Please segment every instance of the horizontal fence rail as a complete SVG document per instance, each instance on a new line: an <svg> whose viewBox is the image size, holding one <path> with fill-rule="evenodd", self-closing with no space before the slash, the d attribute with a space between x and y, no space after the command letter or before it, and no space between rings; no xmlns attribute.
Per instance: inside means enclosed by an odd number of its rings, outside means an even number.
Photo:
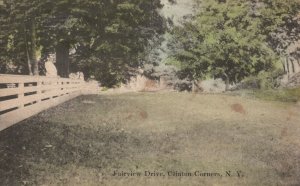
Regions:
<svg viewBox="0 0 300 186"><path fill-rule="evenodd" d="M57 105L71 99L81 95L82 89L84 85L84 81L79 79L58 78L39 76L8 75L0 74L0 131L27 118L36 114L44 110Z"/></svg>

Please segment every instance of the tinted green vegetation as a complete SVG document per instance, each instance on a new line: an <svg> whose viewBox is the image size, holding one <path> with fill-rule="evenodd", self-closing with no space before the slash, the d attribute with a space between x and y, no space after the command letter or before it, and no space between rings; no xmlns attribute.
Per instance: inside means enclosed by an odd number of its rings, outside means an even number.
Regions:
<svg viewBox="0 0 300 186"><path fill-rule="evenodd" d="M291 54L286 51L288 46L299 39L299 16L300 4L298 0L273 1L265 0L250 1L244 0L212 0L202 1L196 0L196 15L186 19L181 26L177 26L163 18L159 11L162 7L160 0L110 0L106 1L96 0L4 0L0 7L0 73L44 74L43 63L50 53L56 53L58 74L63 77L68 77L70 72L83 71L86 79L93 76L104 85L110 87L128 79L137 68L143 67L146 62L160 64L160 54L152 48L159 48L162 41L162 36L168 25L170 29L170 36L174 39L168 43L171 53L166 61L179 68L178 78L194 81L207 78L221 78L227 83L227 89L230 83L238 83L248 76L255 76L261 72L272 72L282 68L280 62L289 57L299 58L299 51Z"/></svg>
<svg viewBox="0 0 300 186"><path fill-rule="evenodd" d="M255 97L261 98L267 100L278 101L291 102L295 102L300 101L300 88L295 88L293 89L285 89L262 91L258 91L254 93Z"/></svg>
<svg viewBox="0 0 300 186"><path fill-rule="evenodd" d="M180 74L181 78L187 78L191 80L196 80L208 78L221 78L225 80L228 88L229 83L238 83L246 77L258 75L261 71L270 72L277 71L278 63L287 56L286 48L292 43L299 39L299 16L300 4L298 0L282 1L277 0L273 1L261 0L257 1L235 0L227 0L223 1L217 0L199 1L199 6L197 10L197 14L189 20L185 21L182 26L175 27L172 33L174 37L173 41L170 46L174 63L181 68Z"/></svg>
<svg viewBox="0 0 300 186"><path fill-rule="evenodd" d="M125 80L128 75L128 69L137 67L147 54L145 52L148 46L149 42L154 36L158 36L164 32L164 20L158 13L158 9L162 7L159 0L147 1L149 0L120 0L116 1L88 0L7 0L0 6L0 34L1 46L0 73L9 72L8 64L16 66L11 72L26 74L32 73L36 75L42 73L42 62L47 58L48 54L56 52L56 56L58 73L61 77L68 77L70 72L79 70L84 72L86 78L93 75L104 84L110 86ZM40 54L41 62L37 61ZM69 56L71 50L75 51Z"/></svg>

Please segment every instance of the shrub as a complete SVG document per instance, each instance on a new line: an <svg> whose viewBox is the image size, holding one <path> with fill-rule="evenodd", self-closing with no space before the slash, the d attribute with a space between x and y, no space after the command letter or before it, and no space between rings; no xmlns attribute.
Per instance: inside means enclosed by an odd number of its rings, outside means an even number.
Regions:
<svg viewBox="0 0 300 186"><path fill-rule="evenodd" d="M277 70L272 72L267 72L263 71L261 72L256 76L250 76L246 78L240 83L238 84L236 88L239 89L271 89L278 88L280 85L280 83L278 79L283 73L283 71L281 70Z"/></svg>
<svg viewBox="0 0 300 186"><path fill-rule="evenodd" d="M100 90L102 91L106 91L110 89L108 87L104 87Z"/></svg>
<svg viewBox="0 0 300 186"><path fill-rule="evenodd" d="M178 91L191 91L192 89L192 82L186 79L181 80L179 79L175 81L174 84L174 89Z"/></svg>

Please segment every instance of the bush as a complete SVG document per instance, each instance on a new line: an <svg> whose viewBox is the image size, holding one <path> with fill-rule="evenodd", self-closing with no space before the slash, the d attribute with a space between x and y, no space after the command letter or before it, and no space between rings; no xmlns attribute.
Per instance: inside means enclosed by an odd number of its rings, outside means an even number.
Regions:
<svg viewBox="0 0 300 186"><path fill-rule="evenodd" d="M108 91L110 89L108 87L104 87L100 90L103 91Z"/></svg>
<svg viewBox="0 0 300 186"><path fill-rule="evenodd" d="M267 72L263 71L261 72L256 76L250 76L246 78L240 83L237 85L236 89L271 89L278 88L280 85L280 83L278 79L283 73L283 71L281 70L277 70L273 72Z"/></svg>
<svg viewBox="0 0 300 186"><path fill-rule="evenodd" d="M175 81L174 84L174 89L178 91L192 91L192 82L186 79L181 80L179 79Z"/></svg>

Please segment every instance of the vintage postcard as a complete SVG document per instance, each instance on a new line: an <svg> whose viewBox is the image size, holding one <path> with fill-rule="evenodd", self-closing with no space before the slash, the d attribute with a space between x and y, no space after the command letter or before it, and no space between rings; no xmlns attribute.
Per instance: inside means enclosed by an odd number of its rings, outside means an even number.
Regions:
<svg viewBox="0 0 300 186"><path fill-rule="evenodd" d="M300 0L80 0L0 0L0 186L132 186L136 185L167 186L300 186Z"/></svg>

